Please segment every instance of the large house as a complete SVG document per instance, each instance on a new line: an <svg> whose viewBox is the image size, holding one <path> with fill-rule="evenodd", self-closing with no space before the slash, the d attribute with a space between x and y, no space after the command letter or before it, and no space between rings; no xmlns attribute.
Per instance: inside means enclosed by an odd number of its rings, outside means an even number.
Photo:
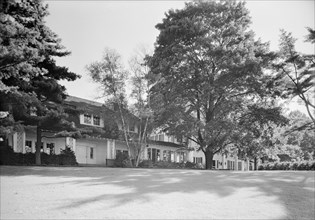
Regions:
<svg viewBox="0 0 315 220"><path fill-rule="evenodd" d="M127 151L126 143L119 137L119 133L122 127L119 121L112 116L116 110L115 106L111 107L105 106L104 104L76 97L70 96L66 100L65 104L81 110L77 114L70 117L76 127L83 128L91 130L91 135L76 139L69 137L50 137L53 135L48 131L43 132L41 151L50 154L59 154L61 149L68 147L72 149L75 153L78 163L84 165L92 165L109 166L118 153ZM141 156L143 160L161 161L184 162L188 161L205 165L205 157L203 152L195 150L198 147L189 142L189 148L185 147L178 142L175 137L166 135L165 133L159 133L151 136L146 147ZM35 153L36 137L36 130L31 127L25 127L24 132L16 132L9 137L9 145L12 146L14 151L24 153L31 152ZM225 155L215 154L213 160L213 169L248 170L252 169L252 163L247 162L238 159L236 155ZM138 129L137 118L131 114L129 118L126 122L129 132L138 133Z"/></svg>

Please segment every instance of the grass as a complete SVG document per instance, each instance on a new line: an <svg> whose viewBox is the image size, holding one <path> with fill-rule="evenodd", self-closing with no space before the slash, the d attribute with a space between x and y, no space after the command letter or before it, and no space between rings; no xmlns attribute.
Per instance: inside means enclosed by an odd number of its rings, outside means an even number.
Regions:
<svg viewBox="0 0 315 220"><path fill-rule="evenodd" d="M39 167L1 166L1 188L0 219L7 219L315 219L314 202L314 171L269 171L243 172L191 170L157 169L131 169L91 167Z"/></svg>

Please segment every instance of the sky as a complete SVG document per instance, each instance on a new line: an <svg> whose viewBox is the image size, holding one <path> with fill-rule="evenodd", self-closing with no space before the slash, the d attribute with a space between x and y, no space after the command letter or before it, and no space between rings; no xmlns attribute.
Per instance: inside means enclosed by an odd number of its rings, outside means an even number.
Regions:
<svg viewBox="0 0 315 220"><path fill-rule="evenodd" d="M65 86L68 94L79 97L91 100L96 100L99 95L98 85L90 79L84 67L92 62L101 59L104 48L107 47L117 50L122 56L123 61L126 67L131 56L135 54L135 50L143 45L153 50L155 41L159 33L155 26L156 24L160 23L165 16L165 12L171 9L179 9L184 7L185 1L113 1L78 1L68 0L58 1L46 0L50 15L46 17L46 25L52 29L62 40L62 44L72 53L69 56L56 59L58 65L65 66L71 71L81 75L81 79L71 82L62 81L61 84ZM297 40L296 44L296 49L303 53L312 54L315 50L314 45L304 42L304 38L307 33L306 27L315 28L314 19L314 13L315 9L314 0L276 0L272 1L262 0L249 0L245 6L249 9L252 20L251 29L256 33L256 39L260 38L264 42L270 42L270 50L277 50L279 40L280 28L292 33ZM292 103L292 109L298 109L305 112L303 107Z"/></svg>

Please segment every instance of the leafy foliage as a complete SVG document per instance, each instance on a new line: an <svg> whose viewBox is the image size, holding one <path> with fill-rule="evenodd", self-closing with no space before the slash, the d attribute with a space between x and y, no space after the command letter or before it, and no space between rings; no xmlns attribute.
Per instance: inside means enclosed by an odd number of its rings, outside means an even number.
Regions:
<svg viewBox="0 0 315 220"><path fill-rule="evenodd" d="M0 149L0 164L3 165L35 165L35 154L33 153L25 153L27 154L19 153L15 153L12 148L10 148L6 146L1 146ZM45 153L41 153L42 163L44 165L65 165L74 166L78 164L74 153L71 149L67 148L66 149L61 151L61 154L54 154L50 155Z"/></svg>
<svg viewBox="0 0 315 220"><path fill-rule="evenodd" d="M195 142L206 155L206 168L212 169L212 158L215 153L220 152L235 141L235 137L240 129L238 124L242 114L247 115L252 111L256 111L260 109L250 107L259 102L269 103L266 83L271 77L263 73L269 66L270 61L274 59L274 54L268 51L268 44L254 40L254 33L248 29L250 24L249 13L243 2L229 1L198 1L187 3L183 10L170 10L166 15L162 23L157 24L156 28L160 31L153 56L146 58L150 69L152 87L150 100L156 116L156 122L170 134ZM266 104L262 118L258 118L259 114L253 119L258 120L262 123L268 121L272 118L264 116L271 114L279 115L277 109L267 111L270 106Z"/></svg>
<svg viewBox="0 0 315 220"><path fill-rule="evenodd" d="M289 162L275 163L271 163L261 164L258 168L258 170L315 170L315 161L302 161L300 162Z"/></svg>

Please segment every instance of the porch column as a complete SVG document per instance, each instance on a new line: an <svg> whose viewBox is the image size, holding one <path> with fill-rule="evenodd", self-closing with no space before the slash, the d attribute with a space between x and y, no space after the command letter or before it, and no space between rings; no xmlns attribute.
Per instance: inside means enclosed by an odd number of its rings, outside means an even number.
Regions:
<svg viewBox="0 0 315 220"><path fill-rule="evenodd" d="M110 141L111 140L107 139L107 154L106 159L111 159L111 150Z"/></svg>
<svg viewBox="0 0 315 220"><path fill-rule="evenodd" d="M33 153L37 152L36 151L35 141L32 141L31 144L31 152Z"/></svg>
<svg viewBox="0 0 315 220"><path fill-rule="evenodd" d="M13 133L12 138L12 143L13 151L16 152L17 152L17 133L15 133L17 132Z"/></svg>
<svg viewBox="0 0 315 220"><path fill-rule="evenodd" d="M22 134L22 144L21 142L22 146L22 153L25 154L26 152L25 146L25 142L26 138L25 139L26 135L24 131Z"/></svg>
<svg viewBox="0 0 315 220"><path fill-rule="evenodd" d="M222 159L221 164L222 162L221 169L225 169L225 159L223 153L222 155Z"/></svg>
<svg viewBox="0 0 315 220"><path fill-rule="evenodd" d="M115 145L116 141L114 140L112 140L112 146L111 144L112 148L111 146L112 154L112 159L115 159L116 155Z"/></svg>

